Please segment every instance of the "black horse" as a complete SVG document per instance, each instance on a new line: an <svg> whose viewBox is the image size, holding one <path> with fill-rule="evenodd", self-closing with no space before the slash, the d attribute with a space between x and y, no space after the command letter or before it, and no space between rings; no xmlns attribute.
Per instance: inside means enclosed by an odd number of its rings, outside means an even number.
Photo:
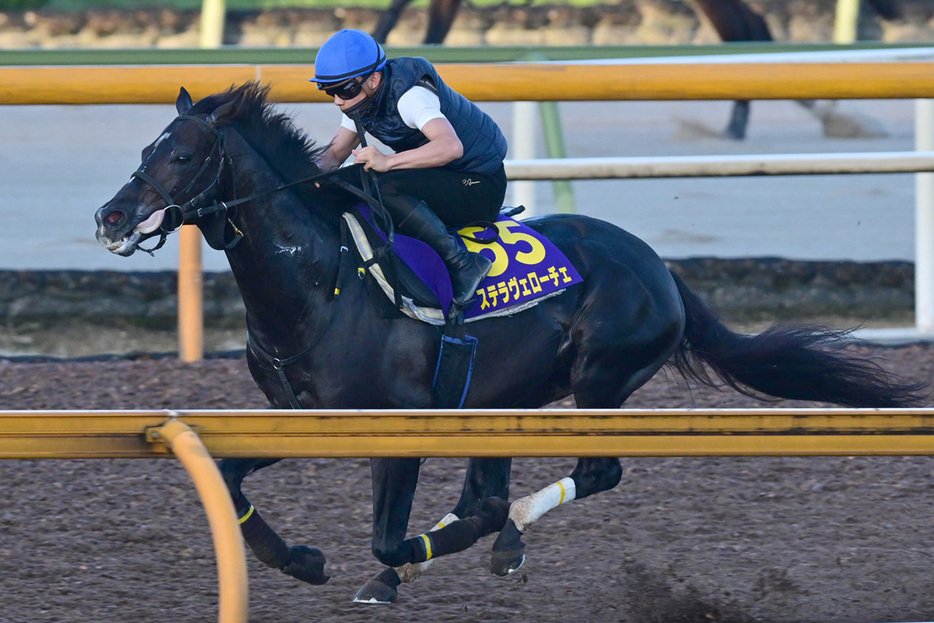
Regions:
<svg viewBox="0 0 934 623"><path fill-rule="evenodd" d="M256 382L275 408L429 408L442 329L407 317L380 314L365 281L341 269L340 215L359 202L352 196L307 182L273 190L320 174L315 162L321 150L265 101L268 88L250 83L193 103L183 88L176 104L179 115L142 154L142 164L122 190L96 212L97 240L115 254L130 256L146 238L171 232L183 218L199 226L212 246L224 248L246 305L249 368ZM829 330L776 328L755 336L729 331L644 242L611 224L583 216L561 215L526 220L563 250L585 280L523 312L467 325L480 344L466 408L537 408L572 394L580 408L617 408L668 362L684 375L710 385L722 381L743 393L825 402L858 407L895 407L922 401L921 386L900 381L848 349L845 334ZM373 460L373 554L388 567L357 593L360 601L392 602L401 579L414 579L428 559L467 548L483 536L499 531L490 568L501 575L514 571L525 560L521 533L552 507L616 487L622 474L619 459L581 458L569 477L508 505L510 458L469 460L462 496L452 513L429 533L405 539L420 463L408 458ZM314 548L287 545L263 520L240 490L244 476L276 461L237 459L220 462L250 547L262 562L313 584L326 582L323 555Z"/></svg>

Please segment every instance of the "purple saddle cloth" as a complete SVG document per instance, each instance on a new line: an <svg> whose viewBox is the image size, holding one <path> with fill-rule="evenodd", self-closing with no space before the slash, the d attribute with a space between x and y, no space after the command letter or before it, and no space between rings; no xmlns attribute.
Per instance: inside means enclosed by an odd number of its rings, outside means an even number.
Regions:
<svg viewBox="0 0 934 623"><path fill-rule="evenodd" d="M500 215L496 222L500 235L489 243L472 241L470 237L485 241L490 240L494 231L480 226L465 227L457 232L461 235L459 242L471 252L479 252L494 262L491 271L476 291L477 299L464 312L464 320L473 320L488 316L516 313L583 280L562 251L536 231L508 216ZM396 233L394 237L394 252L435 296L445 318L450 310L453 294L449 273L439 255L423 241ZM365 204L357 208L380 239L385 242L385 234L374 224L372 210Z"/></svg>

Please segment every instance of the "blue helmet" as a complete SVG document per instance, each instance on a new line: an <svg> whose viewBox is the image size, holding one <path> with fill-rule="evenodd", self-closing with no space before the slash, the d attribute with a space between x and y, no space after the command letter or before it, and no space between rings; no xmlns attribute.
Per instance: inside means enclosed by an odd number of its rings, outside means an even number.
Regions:
<svg viewBox="0 0 934 623"><path fill-rule="evenodd" d="M386 54L378 42L369 34L360 30L344 29L331 36L318 51L315 61L315 77L310 81L325 83L340 82L354 77L368 75L383 68L387 61Z"/></svg>

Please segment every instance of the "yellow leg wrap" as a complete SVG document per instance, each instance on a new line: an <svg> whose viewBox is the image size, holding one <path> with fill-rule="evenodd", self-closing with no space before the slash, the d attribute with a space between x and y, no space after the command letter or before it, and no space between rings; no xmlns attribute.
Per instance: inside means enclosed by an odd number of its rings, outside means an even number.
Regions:
<svg viewBox="0 0 934 623"><path fill-rule="evenodd" d="M251 505L248 511L247 512L243 517L239 518L239 524L243 524L244 523L251 517L254 512L255 508Z"/></svg>
<svg viewBox="0 0 934 623"><path fill-rule="evenodd" d="M426 561L431 559L433 555L430 537L426 533L419 536L423 541L426 552Z"/></svg>

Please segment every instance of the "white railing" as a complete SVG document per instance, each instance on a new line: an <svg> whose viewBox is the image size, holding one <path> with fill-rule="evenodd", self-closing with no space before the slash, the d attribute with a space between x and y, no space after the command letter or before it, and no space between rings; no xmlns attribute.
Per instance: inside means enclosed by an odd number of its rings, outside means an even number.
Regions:
<svg viewBox="0 0 934 623"><path fill-rule="evenodd" d="M934 151L919 152L889 152L849 153L746 155L670 157L625 157L506 160L506 169L508 180L585 180L608 179L782 175L858 174L877 173L913 173L934 171Z"/></svg>
<svg viewBox="0 0 934 623"><path fill-rule="evenodd" d="M506 162L507 177L516 184L527 184L532 181L553 180L639 179L653 178L894 173L916 173L915 228L915 326L913 330L881 329L856 331L857 338L884 343L934 340L934 172L934 111L931 100L917 100L916 152L894 152L756 155L727 156L585 158L510 160ZM534 199L530 186L522 186L514 196L521 205L533 205Z"/></svg>

